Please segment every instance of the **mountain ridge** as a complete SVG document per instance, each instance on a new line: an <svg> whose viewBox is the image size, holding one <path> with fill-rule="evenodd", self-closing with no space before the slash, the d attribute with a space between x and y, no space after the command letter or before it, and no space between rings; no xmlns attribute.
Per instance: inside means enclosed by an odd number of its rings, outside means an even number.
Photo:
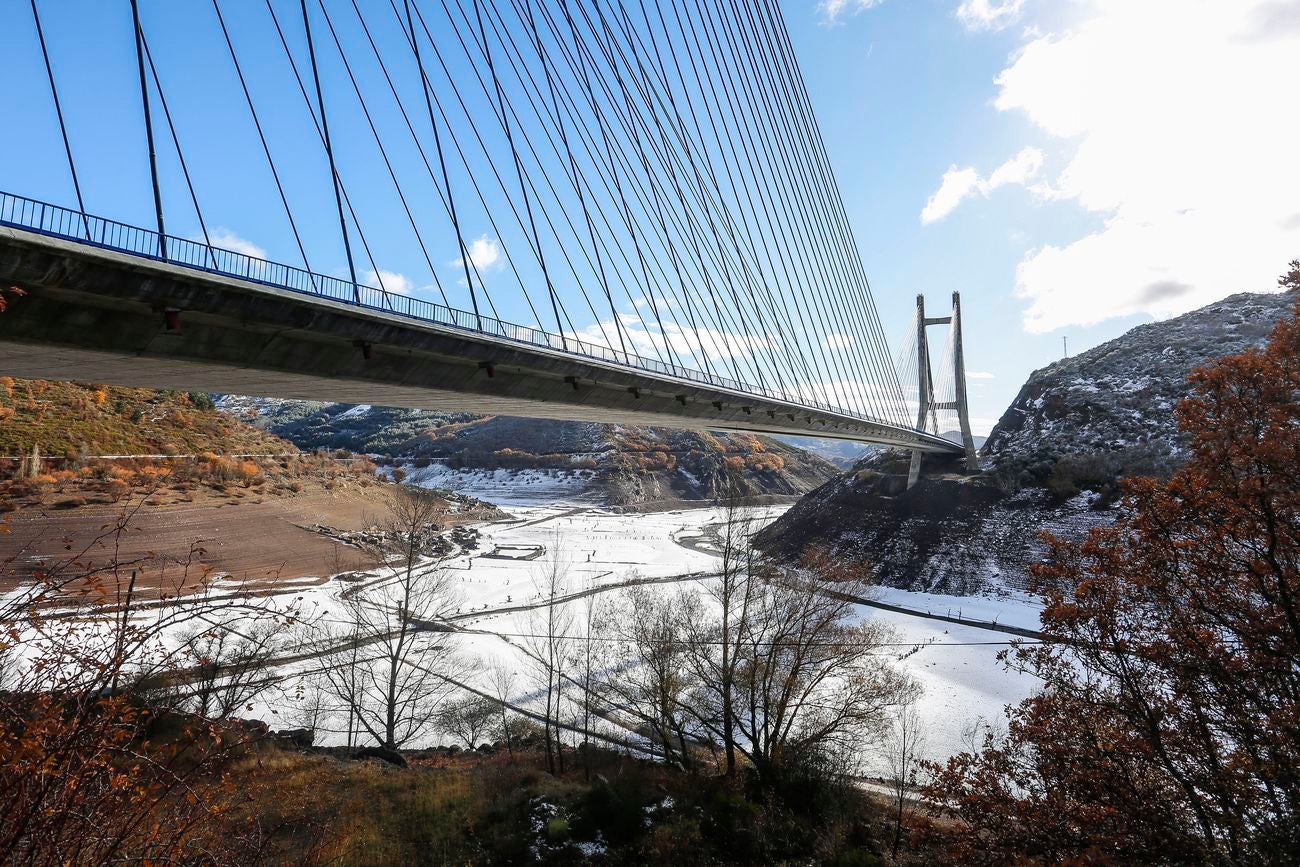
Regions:
<svg viewBox="0 0 1300 867"><path fill-rule="evenodd" d="M1262 345L1274 325L1296 306L1295 295L1240 293L1179 317L1140 326L1095 348L1032 372L980 451L984 470L978 476L965 476L956 461L927 457L923 476L914 488L906 491L907 454L892 449L869 455L838 478L811 492L757 537L760 546L781 557L798 557L811 548L823 548L848 562L871 568L882 583L903 588L962 594L1027 586L1029 565L1045 556L1041 531L1071 539L1112 520L1121 477L1138 474L1165 475L1180 463L1185 447L1173 413L1191 370L1216 358Z"/></svg>

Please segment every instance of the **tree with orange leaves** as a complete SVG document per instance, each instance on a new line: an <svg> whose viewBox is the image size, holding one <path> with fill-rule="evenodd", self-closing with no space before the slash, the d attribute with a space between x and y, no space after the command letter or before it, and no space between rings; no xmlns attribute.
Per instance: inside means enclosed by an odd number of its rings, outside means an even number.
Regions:
<svg viewBox="0 0 1300 867"><path fill-rule="evenodd" d="M1047 604L1042 617L1046 642L1016 648L1009 663L1043 679L1043 691L1010 710L1006 736L986 738L982 748L934 767L926 794L934 807L962 820L945 842L952 861L966 864L1083 863L1273 864L1300 861L1300 306L1295 316L1277 325L1266 348L1228 357L1192 373L1192 394L1176 411L1189 445L1189 460L1170 480L1138 479L1128 482L1126 518L1074 545L1050 538L1052 557L1036 572Z"/></svg>

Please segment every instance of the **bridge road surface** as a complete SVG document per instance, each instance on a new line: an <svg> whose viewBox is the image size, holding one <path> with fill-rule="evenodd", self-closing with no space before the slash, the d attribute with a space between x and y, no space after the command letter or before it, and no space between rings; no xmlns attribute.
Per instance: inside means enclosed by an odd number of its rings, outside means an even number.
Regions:
<svg viewBox="0 0 1300 867"><path fill-rule="evenodd" d="M426 409L708 430L816 436L909 447L934 452L956 452L959 447L934 435L834 411L740 391L411 317L3 224L0 228L0 288L12 285L24 290L0 317L0 370L11 376Z"/></svg>

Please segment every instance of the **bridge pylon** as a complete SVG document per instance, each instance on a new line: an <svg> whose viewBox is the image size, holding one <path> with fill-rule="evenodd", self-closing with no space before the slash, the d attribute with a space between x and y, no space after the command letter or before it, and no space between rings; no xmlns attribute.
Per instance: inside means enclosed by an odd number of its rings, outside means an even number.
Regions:
<svg viewBox="0 0 1300 867"><path fill-rule="evenodd" d="M927 420L934 419L938 410L951 410L957 412L967 472L977 472L979 468L969 418L963 349L960 293L955 290L952 294L952 307L950 315L939 317L926 317L924 294L918 294L916 315L917 379L918 394L916 427L920 430L927 430ZM948 325L951 329L951 356L953 393L950 400L936 398L926 328L935 325ZM906 487L911 488L919 478L922 459L922 451L913 448Z"/></svg>

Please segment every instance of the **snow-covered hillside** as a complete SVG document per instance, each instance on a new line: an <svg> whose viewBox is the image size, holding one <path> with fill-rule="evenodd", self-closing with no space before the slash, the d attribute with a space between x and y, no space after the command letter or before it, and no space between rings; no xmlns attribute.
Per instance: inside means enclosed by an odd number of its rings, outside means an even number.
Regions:
<svg viewBox="0 0 1300 867"><path fill-rule="evenodd" d="M547 490L623 508L671 508L683 503L714 500L720 493L724 470L736 475L743 494L754 500L799 496L834 476L837 469L827 461L772 438L741 434L710 433L662 428L443 413L362 405L316 403L225 395L217 403L224 410L306 448L341 449L375 455L414 482L466 492L496 502L527 503L544 502Z"/></svg>
<svg viewBox="0 0 1300 867"><path fill-rule="evenodd" d="M1135 328L1115 340L1033 372L982 448L984 474L971 478L941 459L928 458L922 480L911 490L904 490L908 456L886 451L865 458L850 472L810 493L759 537L761 545L785 557L796 557L812 547L825 547L847 560L871 565L884 583L899 587L964 594L1027 586L1029 565L1040 560L1045 551L1040 532L1076 539L1093 526L1111 522L1121 476L1165 473L1178 463L1183 448L1173 411L1186 392L1189 372L1213 359L1264 344L1273 325L1294 308L1297 298L1292 294L1239 294L1180 317Z"/></svg>

